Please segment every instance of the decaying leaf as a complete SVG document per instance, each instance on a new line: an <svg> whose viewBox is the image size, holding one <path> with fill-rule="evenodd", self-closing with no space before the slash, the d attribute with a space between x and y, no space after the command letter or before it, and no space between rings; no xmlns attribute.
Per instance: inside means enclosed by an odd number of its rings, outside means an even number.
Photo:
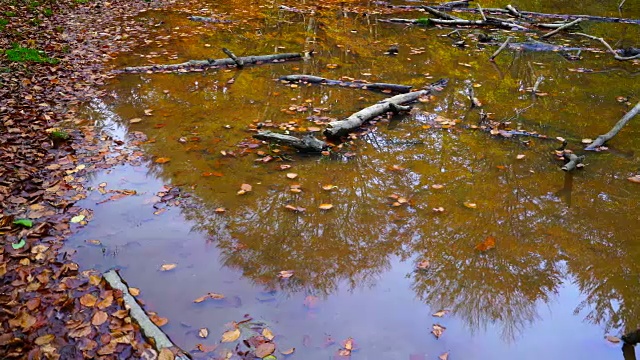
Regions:
<svg viewBox="0 0 640 360"><path fill-rule="evenodd" d="M431 315L433 316L436 317L441 317L447 314L448 312L448 310L440 310L435 313Z"/></svg>
<svg viewBox="0 0 640 360"><path fill-rule="evenodd" d="M220 300L225 298L226 297L222 294L214 293L209 293L205 295L198 298L194 300L194 303L200 303L208 299Z"/></svg>
<svg viewBox="0 0 640 360"><path fill-rule="evenodd" d="M207 338L209 333L208 329L206 328L200 328L198 334L199 337L203 338Z"/></svg>
<svg viewBox="0 0 640 360"><path fill-rule="evenodd" d="M282 270L284 271L280 271L278 275L281 278L290 278L295 273L291 270Z"/></svg>
<svg viewBox="0 0 640 360"><path fill-rule="evenodd" d="M271 340L275 337L274 335L269 328L264 328L262 331L262 337L263 335L266 339Z"/></svg>
<svg viewBox="0 0 640 360"><path fill-rule="evenodd" d="M237 329L230 330L223 333L221 341L224 342L233 342L237 340L240 337L241 333L240 329L236 328Z"/></svg>
<svg viewBox="0 0 640 360"><path fill-rule="evenodd" d="M334 205L327 203L322 203L324 204L320 204L319 209L324 210L328 210L334 207L332 206Z"/></svg>
<svg viewBox="0 0 640 360"><path fill-rule="evenodd" d="M173 263L166 263L168 264L163 264L160 268L161 271L169 271L175 269L177 266L177 264Z"/></svg>
<svg viewBox="0 0 640 360"><path fill-rule="evenodd" d="M242 184L239 191L236 193L239 195L245 194L245 193L253 191L252 190L252 186L249 184Z"/></svg>
<svg viewBox="0 0 640 360"><path fill-rule="evenodd" d="M492 236L487 236L487 238L482 242L477 245L476 245L475 249L482 252L495 248L496 243L495 242L495 238Z"/></svg>
<svg viewBox="0 0 640 360"><path fill-rule="evenodd" d="M106 312L102 311L98 311L93 315L92 320L92 322L91 323L96 326L102 325L108 319L108 315Z"/></svg>
<svg viewBox="0 0 640 360"><path fill-rule="evenodd" d="M275 344L268 342L267 343L263 343L261 344L256 348L255 355L260 358L264 358L272 354L275 350Z"/></svg>
<svg viewBox="0 0 640 360"><path fill-rule="evenodd" d="M49 343L55 339L55 335L51 334L45 334L47 335L43 335L35 339L35 344L41 346Z"/></svg>
<svg viewBox="0 0 640 360"><path fill-rule="evenodd" d="M169 162L171 159L167 157L160 157L155 160L156 163L163 164Z"/></svg>
<svg viewBox="0 0 640 360"><path fill-rule="evenodd" d="M158 360L174 360L175 358L175 356L172 351L168 348L165 348L161 349L159 354L158 355Z"/></svg>
<svg viewBox="0 0 640 360"><path fill-rule="evenodd" d="M84 306L89 307L93 307L97 302L97 297L90 293L87 293L80 298L80 303Z"/></svg>
<svg viewBox="0 0 640 360"><path fill-rule="evenodd" d="M617 336L606 335L605 338L608 341L612 343L619 343L621 341L620 338L616 337Z"/></svg>
<svg viewBox="0 0 640 360"><path fill-rule="evenodd" d="M294 353L295 352L295 348L291 348L281 351L280 352L281 354L286 355L290 355Z"/></svg>
<svg viewBox="0 0 640 360"><path fill-rule="evenodd" d="M438 339L443 333L446 329L445 327L439 324L433 324L431 333Z"/></svg>

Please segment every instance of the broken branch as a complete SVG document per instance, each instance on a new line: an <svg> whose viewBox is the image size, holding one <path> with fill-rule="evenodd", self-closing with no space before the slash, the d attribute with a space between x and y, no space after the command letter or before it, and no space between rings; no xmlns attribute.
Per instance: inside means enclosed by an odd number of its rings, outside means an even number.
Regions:
<svg viewBox="0 0 640 360"><path fill-rule="evenodd" d="M613 55L616 60L623 61L636 59L640 59L640 54L637 54L633 56L624 57L619 55L603 38L600 38L586 34L582 33L573 33L571 34L583 36L591 39L600 41Z"/></svg>
<svg viewBox="0 0 640 360"><path fill-rule="evenodd" d="M579 18L577 19L562 26L561 26L554 30L546 34L545 34L540 38L548 38L554 35L563 30L573 26L581 22L584 19Z"/></svg>
<svg viewBox="0 0 640 360"><path fill-rule="evenodd" d="M640 112L640 101L636 105L619 120L610 131L605 134L598 136L595 141L588 145L584 150L595 150L609 140L615 136L627 123L629 121Z"/></svg>
<svg viewBox="0 0 640 360"><path fill-rule="evenodd" d="M505 41L498 49L489 59L491 61L495 61L495 59L508 45L512 38L510 35Z"/></svg>
<svg viewBox="0 0 640 360"><path fill-rule="evenodd" d="M327 148L328 144L316 138L312 135L308 134L300 138L294 136L277 133L269 131L263 131L253 135L253 138L265 141L274 142L294 148L302 152L320 152Z"/></svg>

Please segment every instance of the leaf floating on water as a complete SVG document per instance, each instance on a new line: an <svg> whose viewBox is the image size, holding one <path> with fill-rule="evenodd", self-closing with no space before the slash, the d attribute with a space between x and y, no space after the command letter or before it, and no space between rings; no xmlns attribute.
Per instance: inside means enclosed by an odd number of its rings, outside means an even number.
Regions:
<svg viewBox="0 0 640 360"><path fill-rule="evenodd" d="M305 208L293 206L294 205L286 205L285 208L286 209L296 212L305 212L306 210Z"/></svg>
<svg viewBox="0 0 640 360"><path fill-rule="evenodd" d="M96 239L87 239L89 240L85 240L85 242L91 245L98 246L102 245L101 241Z"/></svg>
<svg viewBox="0 0 640 360"><path fill-rule="evenodd" d="M220 208L216 208L214 211L214 212L219 213L223 213L227 210L225 208L219 207Z"/></svg>
<svg viewBox="0 0 640 360"><path fill-rule="evenodd" d="M221 341L224 342L233 342L237 340L240 336L241 334L240 329L235 328L237 329L227 331L223 333Z"/></svg>
<svg viewBox="0 0 640 360"><path fill-rule="evenodd" d="M209 293L205 295L198 298L194 300L194 303L200 303L206 300L207 299L221 300L225 298L226 297L222 294L214 293Z"/></svg>
<svg viewBox="0 0 640 360"><path fill-rule="evenodd" d="M286 170L291 168L293 166L286 164L281 165L279 166L279 170Z"/></svg>
<svg viewBox="0 0 640 360"><path fill-rule="evenodd" d="M295 352L295 348L291 348L281 351L280 352L284 355L290 355L294 353Z"/></svg>
<svg viewBox="0 0 640 360"><path fill-rule="evenodd" d="M516 159L520 160L526 157L525 156L524 154L518 154L516 157Z"/></svg>
<svg viewBox="0 0 640 360"><path fill-rule="evenodd" d="M249 184L242 184L239 191L236 193L239 195L245 194L245 193L253 191L252 190L252 186Z"/></svg>
<svg viewBox="0 0 640 360"><path fill-rule="evenodd" d="M255 355L260 358L266 358L266 357L271 355L275 350L275 344L271 343L262 343L256 348Z"/></svg>
<svg viewBox="0 0 640 360"><path fill-rule="evenodd" d="M593 140L588 138L585 138L581 140L582 144L589 144L593 142Z"/></svg>
<svg viewBox="0 0 640 360"><path fill-rule="evenodd" d="M446 329L447 328L439 324L434 324L431 332L438 340L440 337Z"/></svg>
<svg viewBox="0 0 640 360"><path fill-rule="evenodd" d="M433 183L432 188L438 190L436 189L440 189L444 188L444 185L440 184L434 184Z"/></svg>
<svg viewBox="0 0 640 360"><path fill-rule="evenodd" d="M269 340L273 340L274 336L275 337L271 330L268 328L264 328L262 331L262 336L263 336Z"/></svg>
<svg viewBox="0 0 640 360"><path fill-rule="evenodd" d="M14 250L17 250L22 248L26 245L26 241L23 239L22 239L17 243L12 243L11 245Z"/></svg>
<svg viewBox="0 0 640 360"><path fill-rule="evenodd" d="M132 123L132 124L141 122L143 120L140 118L132 118L131 120L130 118L130 123Z"/></svg>
<svg viewBox="0 0 640 360"><path fill-rule="evenodd" d="M151 321L156 325L159 327L161 327L165 325L169 322L167 318L161 317L155 314L154 314L150 316Z"/></svg>
<svg viewBox="0 0 640 360"><path fill-rule="evenodd" d="M420 269L425 269L429 268L430 264L431 263L427 260L422 260L421 262L417 264L417 268Z"/></svg>
<svg viewBox="0 0 640 360"><path fill-rule="evenodd" d="M294 275L294 271L290 270L284 270L279 272L278 277L283 278L289 278Z"/></svg>
<svg viewBox="0 0 640 360"><path fill-rule="evenodd" d="M151 109L145 109L144 112L146 116L152 116L153 114L152 115L153 110Z"/></svg>
<svg viewBox="0 0 640 360"><path fill-rule="evenodd" d="M163 164L169 162L171 159L167 157L160 157L155 160L156 163Z"/></svg>
<svg viewBox="0 0 640 360"><path fill-rule="evenodd" d="M436 317L441 317L447 314L448 312L448 310L440 310L435 313L431 315L433 316Z"/></svg>
<svg viewBox="0 0 640 360"><path fill-rule="evenodd" d="M475 203L468 202L464 202L464 206L468 208L474 209L477 208L477 204Z"/></svg>
<svg viewBox="0 0 640 360"><path fill-rule="evenodd" d="M331 184L327 184L322 186L322 189L326 191L330 191L337 188L337 186Z"/></svg>
<svg viewBox="0 0 640 360"><path fill-rule="evenodd" d="M433 208L432 210L437 213L441 213L445 211L446 210L442 207L436 207L438 208Z"/></svg>
<svg viewBox="0 0 640 360"><path fill-rule="evenodd" d="M177 266L177 264L173 263L166 263L168 264L163 264L160 269L162 271L169 271L175 269Z"/></svg>
<svg viewBox="0 0 640 360"><path fill-rule="evenodd" d="M488 236L485 240L477 245L476 245L475 249L482 252L495 248L495 238L492 236Z"/></svg>
<svg viewBox="0 0 640 360"><path fill-rule="evenodd" d="M633 183L640 183L640 175L635 175L635 176L627 178L627 180Z"/></svg>
<svg viewBox="0 0 640 360"><path fill-rule="evenodd" d="M439 360L447 360L448 358L449 353L447 352L444 353L440 355L439 356Z"/></svg>
<svg viewBox="0 0 640 360"><path fill-rule="evenodd" d="M82 222L85 218L85 215L79 215L72 217L70 221L73 223L78 223Z"/></svg>
<svg viewBox="0 0 640 360"><path fill-rule="evenodd" d="M140 294L140 290L139 289L134 287L131 287L127 289L129 290L129 291L132 296L138 296Z"/></svg>
<svg viewBox="0 0 640 360"><path fill-rule="evenodd" d="M208 329L206 328L201 328L200 330L199 328L198 336L202 338L207 338L209 333Z"/></svg>
<svg viewBox="0 0 640 360"><path fill-rule="evenodd" d="M264 356L263 360L278 360L276 359L278 358L273 355L269 355L265 357Z"/></svg>
<svg viewBox="0 0 640 360"><path fill-rule="evenodd" d="M288 173L287 172L286 177L290 179L294 179L299 176L297 175L299 174L294 173Z"/></svg>
<svg viewBox="0 0 640 360"><path fill-rule="evenodd" d="M604 337L606 340L612 343L619 343L621 341L620 338L614 336L608 335Z"/></svg>
<svg viewBox="0 0 640 360"><path fill-rule="evenodd" d="M324 203L319 206L319 209L324 210L328 210L334 207L333 206L333 205L328 203Z"/></svg>

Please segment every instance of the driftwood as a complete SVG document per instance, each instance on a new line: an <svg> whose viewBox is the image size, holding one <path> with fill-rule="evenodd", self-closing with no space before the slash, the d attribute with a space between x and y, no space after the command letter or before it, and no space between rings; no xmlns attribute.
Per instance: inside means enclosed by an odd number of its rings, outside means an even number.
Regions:
<svg viewBox="0 0 640 360"><path fill-rule="evenodd" d="M381 101L373 105L361 110L342 120L330 122L323 133L329 138L337 138L348 134L361 127L364 123L388 112L408 111L411 108L403 105L416 101L422 96L430 94L433 89L446 85L447 80L443 79L433 84L426 90L422 90L394 96Z"/></svg>
<svg viewBox="0 0 640 360"><path fill-rule="evenodd" d="M600 38L586 34L582 33L573 33L571 34L583 36L591 39L600 41L612 54L616 60L623 61L636 59L640 59L640 54L636 54L631 56L620 56L619 52L623 53L624 55L624 50L620 51L616 51L602 38Z"/></svg>
<svg viewBox="0 0 640 360"><path fill-rule="evenodd" d="M197 16L189 16L188 19L194 21L198 22L213 23L232 23L232 21L230 20L216 19L216 18Z"/></svg>
<svg viewBox="0 0 640 360"><path fill-rule="evenodd" d="M296 74L294 75L288 75L280 77L279 80L283 81L294 82L309 83L334 86L339 86L363 89L377 91L389 91L397 93L407 93L411 90L412 86L384 83L370 83L362 81L349 81L333 80L311 75Z"/></svg>
<svg viewBox="0 0 640 360"><path fill-rule="evenodd" d="M233 52L228 49L223 47L222 50L227 56L233 60L238 68L243 68L244 64L244 61L236 56Z"/></svg>
<svg viewBox="0 0 640 360"><path fill-rule="evenodd" d="M636 105L619 120L610 131L605 134L598 136L595 141L594 141L585 148L585 150L595 150L601 146L612 138L635 116L640 112L640 101Z"/></svg>
<svg viewBox="0 0 640 360"><path fill-rule="evenodd" d="M568 153L564 152L563 157L567 162L562 168L563 171L567 171L568 172L580 167L580 163L581 165L586 157L584 155L578 156L572 153Z"/></svg>
<svg viewBox="0 0 640 360"><path fill-rule="evenodd" d="M125 305L129 309L129 313L132 319L139 325L142 332L145 337L152 340L151 342L155 347L158 352L165 348L177 350L178 354L174 359L183 360L187 360L191 358L187 353L178 348L160 328L153 323L149 317L129 291L128 287L118 273L114 269L103 274L104 279L114 289L122 291Z"/></svg>
<svg viewBox="0 0 640 360"><path fill-rule="evenodd" d="M294 148L302 152L321 152L327 148L328 144L316 138L312 135L308 134L300 138L294 136L277 133L269 131L263 131L253 135L253 138L270 142L274 142Z"/></svg>
<svg viewBox="0 0 640 360"><path fill-rule="evenodd" d="M167 72L184 70L186 71L200 69L215 68L223 66L228 66L237 65L237 62L231 58L225 58L223 59L191 60L183 63L163 65L154 65L134 67L127 67L121 70L116 70L115 73L136 73L152 71L153 72ZM255 56L249 56L238 58L244 65L255 64L279 62L290 60L296 60L301 59L305 56L301 53L283 53L278 54Z"/></svg>
<svg viewBox="0 0 640 360"><path fill-rule="evenodd" d="M580 18L591 21L634 24L640 24L640 19L633 19L617 17L612 17L588 15L556 14L544 13L518 10L518 12L521 16L532 17L558 19L562 19L566 21L570 21ZM388 2L382 1L376 1L377 4L393 9L416 10L424 9L422 5L393 5ZM511 11L506 9L494 8L481 8L485 14L495 14L512 15ZM479 9L470 7L466 8L462 7L463 8L457 8L453 11L461 12L480 13ZM431 8L438 10L451 10L451 7L440 5L432 5Z"/></svg>
<svg viewBox="0 0 640 360"><path fill-rule="evenodd" d="M572 21L564 25L559 27L556 29L542 36L543 39L548 38L560 32L561 31L576 25L582 21L583 21L582 17L577 19Z"/></svg>

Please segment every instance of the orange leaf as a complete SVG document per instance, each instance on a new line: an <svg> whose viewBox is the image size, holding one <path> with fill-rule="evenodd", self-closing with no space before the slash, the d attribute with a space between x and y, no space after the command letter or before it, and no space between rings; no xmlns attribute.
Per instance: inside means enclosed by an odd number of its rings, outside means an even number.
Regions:
<svg viewBox="0 0 640 360"><path fill-rule="evenodd" d="M161 157L155 160L156 163L163 164L169 162L171 159L167 157Z"/></svg>
<svg viewBox="0 0 640 360"><path fill-rule="evenodd" d="M97 300L96 296L93 295L89 293L84 295L80 298L80 303L85 306L88 307L92 307L96 304Z"/></svg>
<svg viewBox="0 0 640 360"><path fill-rule="evenodd" d="M492 236L488 236L485 240L477 245L476 245L475 249L482 252L495 248L495 238Z"/></svg>
<svg viewBox="0 0 640 360"><path fill-rule="evenodd" d="M92 324L96 326L102 325L108 319L108 315L106 312L102 311L98 311L93 315L92 320Z"/></svg>
<svg viewBox="0 0 640 360"><path fill-rule="evenodd" d="M332 204L324 203L320 205L319 208L323 210L328 210L332 208L333 206Z"/></svg>

